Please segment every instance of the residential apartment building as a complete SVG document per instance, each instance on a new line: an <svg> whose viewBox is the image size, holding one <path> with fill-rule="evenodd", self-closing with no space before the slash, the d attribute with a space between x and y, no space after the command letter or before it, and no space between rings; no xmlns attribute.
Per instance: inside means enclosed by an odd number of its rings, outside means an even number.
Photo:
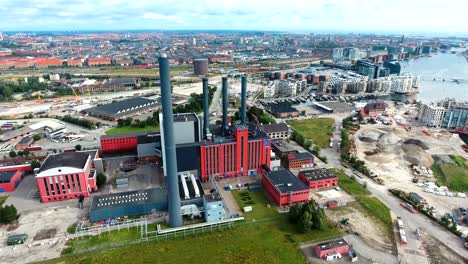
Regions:
<svg viewBox="0 0 468 264"><path fill-rule="evenodd" d="M418 119L423 125L431 127L441 127L446 109L443 107L425 103L421 105L421 106L418 113Z"/></svg>

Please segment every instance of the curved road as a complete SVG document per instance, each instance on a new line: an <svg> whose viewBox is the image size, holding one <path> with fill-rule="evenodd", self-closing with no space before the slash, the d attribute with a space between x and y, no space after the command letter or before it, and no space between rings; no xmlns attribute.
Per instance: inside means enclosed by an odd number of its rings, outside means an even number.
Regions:
<svg viewBox="0 0 468 264"><path fill-rule="evenodd" d="M366 181L368 190L385 204L396 215L401 217L405 227L404 228L407 234L408 244L398 249L405 249L399 252L407 263L428 263L427 259L424 255L424 250L421 250L421 243L417 239L415 235L415 229L420 228L424 232L432 236L449 248L468 261L468 250L464 248L463 244L461 239L428 218L421 214L414 214L403 208L400 204L400 199L392 195L384 185L379 185L369 179L365 176L357 172L342 167L340 160L340 153L337 149L336 143L332 148L323 152L327 157L329 161L329 166L344 169L348 175L356 174L362 178L356 178L361 184ZM333 135L334 140L341 138L339 128L342 123L342 119L336 118L335 124L337 127Z"/></svg>

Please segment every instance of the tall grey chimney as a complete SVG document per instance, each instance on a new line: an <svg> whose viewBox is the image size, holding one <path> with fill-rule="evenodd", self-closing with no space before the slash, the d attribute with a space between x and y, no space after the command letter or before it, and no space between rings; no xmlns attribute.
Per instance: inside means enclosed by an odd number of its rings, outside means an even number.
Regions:
<svg viewBox="0 0 468 264"><path fill-rule="evenodd" d="M246 104L247 86L247 77L244 75L242 75L241 80L241 123L242 125L246 125Z"/></svg>
<svg viewBox="0 0 468 264"><path fill-rule="evenodd" d="M164 162L166 167L167 174L168 202L169 224L172 227L177 227L182 226L183 222L181 212L181 203L179 193L179 189L177 173L177 165L176 148L174 140L173 114L171 92L169 66L167 55L163 54L159 58L160 84L161 88L162 113L163 117L163 131L165 151L165 158Z"/></svg>
<svg viewBox="0 0 468 264"><path fill-rule="evenodd" d="M223 110L222 117L222 131L224 136L227 135L228 125L228 81L227 77L222 77L222 94L223 92L222 103Z"/></svg>
<svg viewBox="0 0 468 264"><path fill-rule="evenodd" d="M205 140L206 139L206 135L209 134L209 97L208 84L208 80L205 76L202 80L203 90L203 109L204 113L203 128L204 126L203 132L205 136Z"/></svg>

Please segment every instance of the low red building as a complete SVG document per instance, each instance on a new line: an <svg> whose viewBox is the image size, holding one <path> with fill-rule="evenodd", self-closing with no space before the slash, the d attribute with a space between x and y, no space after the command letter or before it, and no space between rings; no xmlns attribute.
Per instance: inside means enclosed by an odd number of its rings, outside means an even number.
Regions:
<svg viewBox="0 0 468 264"><path fill-rule="evenodd" d="M26 174L27 172L31 172L32 168L30 164L26 164L24 165L17 165L0 167L0 193L5 192L10 192L14 191L21 181Z"/></svg>
<svg viewBox="0 0 468 264"><path fill-rule="evenodd" d="M111 65L112 63L112 62L111 58L88 58L86 61L87 65L90 66L108 65Z"/></svg>
<svg viewBox="0 0 468 264"><path fill-rule="evenodd" d="M372 117L374 117L385 112L386 108L386 106L385 102L382 102L378 101L376 102L369 102L363 109L363 111L361 111L361 115Z"/></svg>
<svg viewBox="0 0 468 264"><path fill-rule="evenodd" d="M316 246L315 246L314 250L317 256L321 259L323 259L327 257L327 255L332 255L338 253L342 255L347 255L349 252L350 247L348 243L343 239L339 239L339 240L330 241L328 242L322 243Z"/></svg>
<svg viewBox="0 0 468 264"><path fill-rule="evenodd" d="M282 206L280 207L293 205L297 203L304 203L309 201L309 191L306 185L302 182L288 170L283 170L271 171L268 167L264 166L263 172L262 183L263 186L275 201L277 205Z"/></svg>
<svg viewBox="0 0 468 264"><path fill-rule="evenodd" d="M15 149L18 150L24 150L31 146L34 141L32 137L33 136L25 136L27 137L23 137L15 146Z"/></svg>
<svg viewBox="0 0 468 264"><path fill-rule="evenodd" d="M137 149L137 137L140 135L137 133L131 133L133 134L129 134L109 135L101 136L100 141L101 149L103 153L116 152L121 152L119 153L133 151Z"/></svg>
<svg viewBox="0 0 468 264"><path fill-rule="evenodd" d="M80 59L67 59L66 62L67 62L67 66L72 67L82 67L83 65L83 61Z"/></svg>
<svg viewBox="0 0 468 264"><path fill-rule="evenodd" d="M314 161L314 157L311 153L307 152L299 152L294 154L288 155L288 156L285 162L287 164L285 164L288 169L300 169L309 168L313 167Z"/></svg>
<svg viewBox="0 0 468 264"><path fill-rule="evenodd" d="M300 171L298 176L301 181L306 184L309 188L310 189L317 189L331 187L338 186L338 180L337 176L332 173L327 169L323 168L319 168L321 169L316 169Z"/></svg>
<svg viewBox="0 0 468 264"><path fill-rule="evenodd" d="M62 59L51 59L41 58L35 61L34 66L38 68L55 67L61 67L63 62Z"/></svg>
<svg viewBox="0 0 468 264"><path fill-rule="evenodd" d="M96 172L94 168L93 160L99 158L97 150L89 151L78 152L72 151L49 155L44 161L42 165L35 173L36 180L40 195L41 202L45 202L58 201L78 198L81 196L88 197L90 193L97 190L96 181Z"/></svg>

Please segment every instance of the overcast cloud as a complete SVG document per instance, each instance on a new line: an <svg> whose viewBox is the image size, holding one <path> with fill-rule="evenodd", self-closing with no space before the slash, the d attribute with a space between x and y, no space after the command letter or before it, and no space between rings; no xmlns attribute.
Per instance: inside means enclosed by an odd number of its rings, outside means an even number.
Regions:
<svg viewBox="0 0 468 264"><path fill-rule="evenodd" d="M183 29L203 30L208 29L302 31L396 32L401 33L421 32L434 33L461 33L468 34L468 23L466 17L468 6L468 0L448 0L444 1L428 0L301 0L297 1L271 0L194 0L190 1L144 0L125 1L121 0L0 0L0 31L21 30L119 30L142 29L160 29L164 30Z"/></svg>

